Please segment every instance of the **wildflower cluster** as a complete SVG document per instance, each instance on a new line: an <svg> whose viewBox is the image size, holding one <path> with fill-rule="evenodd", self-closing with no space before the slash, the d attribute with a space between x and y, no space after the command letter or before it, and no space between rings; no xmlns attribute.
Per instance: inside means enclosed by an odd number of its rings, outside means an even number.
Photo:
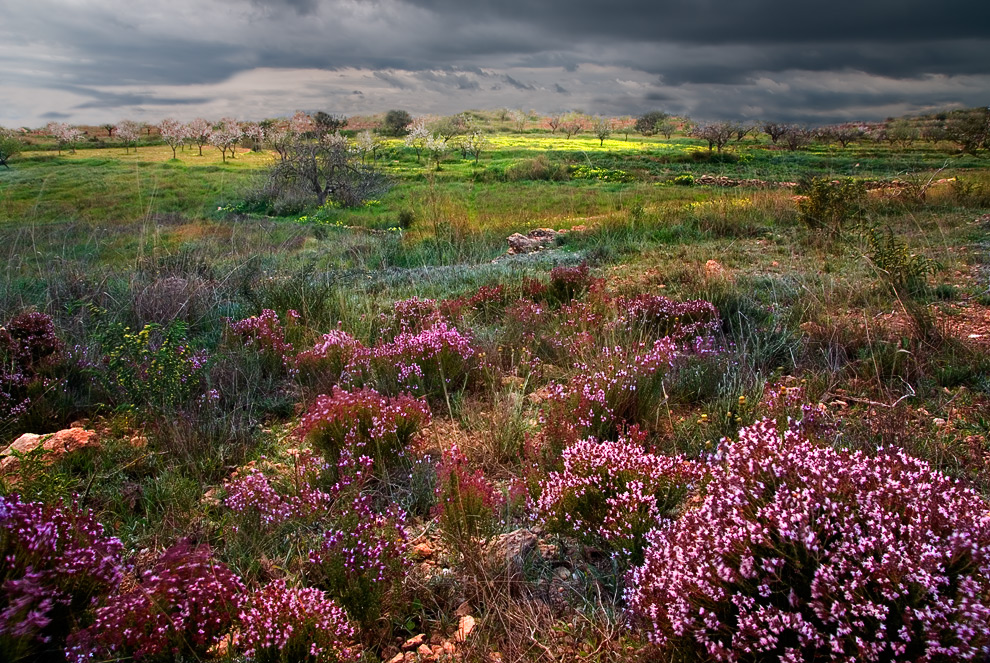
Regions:
<svg viewBox="0 0 990 663"><path fill-rule="evenodd" d="M418 332L401 332L392 341L380 343L355 359L353 370L356 374L360 368L372 374L380 388L395 393L402 390L410 390L427 398L441 398L450 391L464 388L482 366L482 359L471 338L443 320L439 320L428 328Z"/></svg>
<svg viewBox="0 0 990 663"><path fill-rule="evenodd" d="M602 545L618 553L621 557L640 564L647 534L662 520L671 518L688 493L704 477L704 468L687 459L652 454L645 451L643 445L645 434L634 427L628 434L613 442L600 442L591 437L570 446L563 451L563 471L550 473L537 503L538 512L551 531L572 536L593 545Z"/></svg>
<svg viewBox="0 0 990 663"><path fill-rule="evenodd" d="M223 503L236 514L251 522L255 529L268 530L290 520L305 519L327 510L332 502L332 495L311 486L311 482L317 478L324 468L324 463L307 452L299 452L293 456L294 464L288 477L269 478L265 473L256 467L225 483L226 498ZM234 523L234 532L238 531L242 525Z"/></svg>
<svg viewBox="0 0 990 663"><path fill-rule="evenodd" d="M12 423L27 413L36 397L52 387L57 382L45 374L46 368L61 356L65 344L57 337L51 317L41 313L33 312L19 315L10 320L5 327L0 327L0 414L0 422L7 420Z"/></svg>
<svg viewBox="0 0 990 663"><path fill-rule="evenodd" d="M764 420L742 430L737 441L726 445L721 466L714 468L704 498L673 523L650 534L644 564L632 572L626 598L631 611L657 645L673 645L719 661L755 660L808 661L950 661L979 659L990 647L990 517L979 495L900 451L885 450L876 457L819 446L794 427L781 433L772 421Z"/></svg>
<svg viewBox="0 0 990 663"><path fill-rule="evenodd" d="M219 637L230 628L237 613L237 607L244 588L240 580L225 566L212 560L210 548L204 545L195 546L183 541L164 552L152 568L141 575L138 586L129 591L112 596L105 605L97 609L93 625L72 637L70 650L80 661L96 656L131 657L138 660L159 657L173 658L184 655L202 658Z"/></svg>
<svg viewBox="0 0 990 663"><path fill-rule="evenodd" d="M370 388L350 391L335 387L331 394L319 396L302 418L296 434L300 439L305 440L324 455L328 462L337 463L345 450L351 458L369 455L383 471L394 466L403 456L406 448L415 434L430 421L430 410L425 401L406 394L389 398Z"/></svg>
<svg viewBox="0 0 990 663"><path fill-rule="evenodd" d="M686 340L696 337L707 337L718 331L720 323L718 311L710 302L703 300L691 300L680 302L658 295L648 294L641 294L633 297L623 298L617 303L627 327L644 329L657 337L670 336L679 340Z"/></svg>
<svg viewBox="0 0 990 663"><path fill-rule="evenodd" d="M114 403L160 413L170 412L202 393L202 385L208 359L205 351L196 351L188 343L186 336L187 327L184 323L176 322L165 327L155 324L146 325L136 334L126 327L113 327L106 334L103 345L103 356L99 363L90 367L95 380L102 385L106 394Z"/></svg>
<svg viewBox="0 0 990 663"><path fill-rule="evenodd" d="M0 497L0 599L0 647L27 651L44 646L56 646L69 630L83 619L83 613L120 581L122 545L118 539L105 536L103 526L89 513L62 504L46 505L36 502L23 502L16 496Z"/></svg>
<svg viewBox="0 0 990 663"><path fill-rule="evenodd" d="M318 549L310 552L311 571L320 586L324 587L347 611L350 616L364 627L368 627L376 621L383 611L398 599L408 566L406 538L404 530L405 514L393 505L383 512L376 510L371 495L358 493L350 501L344 501L335 516L335 526L325 532L321 545Z"/></svg>
<svg viewBox="0 0 990 663"><path fill-rule="evenodd" d="M247 347L252 348L262 356L266 362L274 366L283 366L287 364L293 352L293 345L286 339L286 330L283 326L276 312L270 309L264 309L259 316L254 316L234 322L229 322L229 332ZM292 324L298 321L299 315L295 310L289 310L287 314L287 324Z"/></svg>
<svg viewBox="0 0 990 663"><path fill-rule="evenodd" d="M479 538L486 538L495 533L500 523L500 514L505 500L479 469L471 470L466 456L455 444L445 453L437 472L436 492L437 500L435 511L439 517L444 535L456 546L461 546Z"/></svg>
<svg viewBox="0 0 990 663"><path fill-rule="evenodd" d="M504 311L506 303L506 289L501 285L482 286L472 295L443 300L438 307L441 313L447 320L459 320L470 314L482 322L491 322Z"/></svg>
<svg viewBox="0 0 990 663"><path fill-rule="evenodd" d="M355 659L354 653L346 646L355 634L347 619L345 612L319 589L290 587L280 578L244 598L239 616L240 631L237 645L242 648L247 659L261 663L338 663Z"/></svg>
<svg viewBox="0 0 990 663"><path fill-rule="evenodd" d="M405 300L396 301L393 305L393 310L392 314L395 327L399 330L405 332L415 332L427 329L441 319L440 306L436 299L421 299L415 296Z"/></svg>
<svg viewBox="0 0 990 663"><path fill-rule="evenodd" d="M603 348L593 363L576 363L574 375L565 383L552 385L540 416L541 424L553 420L566 423L582 436L591 436L601 439L614 439L623 424L642 424L647 422L663 400L663 380L666 372L673 364L676 352L673 341L667 336L650 344L642 342L625 347L621 346Z"/></svg>

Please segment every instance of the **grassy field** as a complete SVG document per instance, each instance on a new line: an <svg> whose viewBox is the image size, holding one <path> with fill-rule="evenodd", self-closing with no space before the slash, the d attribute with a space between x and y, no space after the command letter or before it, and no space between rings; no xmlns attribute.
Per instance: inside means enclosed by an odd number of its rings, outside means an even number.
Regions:
<svg viewBox="0 0 990 663"><path fill-rule="evenodd" d="M737 453L836 454L832 469L873 462L892 483L908 481L885 460L895 448L930 463L933 486L948 476L975 492L947 510L986 509L990 477L990 175L985 158L926 144L821 146L789 152L750 137L715 154L693 138L596 137L505 132L495 134L477 163L452 150L438 166L393 138L381 147L376 165L393 179L389 192L359 208L282 208L266 216L254 202L274 155L242 149L226 160L214 149L173 151L162 145L84 147L60 154L36 145L0 172L0 250L6 257L0 288L0 409L3 440L78 425L97 432L101 445L49 461L41 452L21 455L0 474L4 499L88 509L122 545L119 556L129 590L92 589L64 620L40 627L49 643L0 629L0 660L59 659L68 632L87 633L97 661L132 656L139 645L92 636L127 626L110 608L156 595L161 559L202 554L238 577L244 596L282 583L322 589L345 609L356 631L341 636L362 661L390 661L406 639L424 632L431 656L477 660L708 660L698 637L675 637L671 626L644 618L661 565L646 533L666 517L675 529L696 522L730 476L715 468ZM173 621L161 659L244 658L235 646L218 655L213 642L249 625L227 611L202 643ZM802 586L815 563L778 541L750 554L803 560L792 578L769 580L775 598ZM795 461L766 482L781 495L811 489L821 472ZM506 237L540 228L565 231L540 253L506 256ZM857 521L870 484L807 493L852 506L842 522ZM990 604L984 561L951 552L953 574L984 573L975 600ZM759 422L794 428L812 448L767 441ZM940 498L891 496L891 513L920 514ZM990 546L990 529L953 520L939 536L971 526L976 546ZM740 579L727 590L761 601L761 592ZM698 184L703 175L749 181L733 187ZM466 614L478 622L470 638L456 637ZM17 553L14 535L0 533L0 547ZM891 604L928 605L916 592ZM990 646L980 633L969 641L977 649ZM722 562L741 565L735 548ZM694 606L722 607L703 596Z"/></svg>

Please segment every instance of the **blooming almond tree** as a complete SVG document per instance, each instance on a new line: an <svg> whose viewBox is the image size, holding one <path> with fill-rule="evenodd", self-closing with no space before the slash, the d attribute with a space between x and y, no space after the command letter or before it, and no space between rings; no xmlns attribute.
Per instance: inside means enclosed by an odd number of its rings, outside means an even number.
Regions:
<svg viewBox="0 0 990 663"><path fill-rule="evenodd" d="M214 127L208 120L201 118L196 118L187 125L190 140L196 143L199 149L199 156L203 156L202 151L203 146L210 142L210 136Z"/></svg>
<svg viewBox="0 0 990 663"><path fill-rule="evenodd" d="M225 163L227 150L229 149L231 153L231 158L235 158L235 149L237 144L244 135L237 121L232 118L223 118L213 129L209 136L209 142L220 150Z"/></svg>
<svg viewBox="0 0 990 663"><path fill-rule="evenodd" d="M162 121L159 125L159 129L162 140L173 150L173 159L176 159L176 148L180 145L189 137L189 129L187 125L172 118L169 118Z"/></svg>
<svg viewBox="0 0 990 663"><path fill-rule="evenodd" d="M125 153L127 153L129 146L133 143L136 151L138 138L140 135L140 126L137 122L130 120L121 120L116 126L116 133L119 139L125 147Z"/></svg>
<svg viewBox="0 0 990 663"><path fill-rule="evenodd" d="M417 155L417 163L419 163L422 149L426 146L427 140L432 137L423 120L418 120L409 131L405 138L405 145L414 149Z"/></svg>
<svg viewBox="0 0 990 663"><path fill-rule="evenodd" d="M61 150L66 147L70 148L72 153L75 153L74 145L84 133L82 130L64 123L50 122L46 127L46 131L56 139L58 147L59 154L61 154Z"/></svg>

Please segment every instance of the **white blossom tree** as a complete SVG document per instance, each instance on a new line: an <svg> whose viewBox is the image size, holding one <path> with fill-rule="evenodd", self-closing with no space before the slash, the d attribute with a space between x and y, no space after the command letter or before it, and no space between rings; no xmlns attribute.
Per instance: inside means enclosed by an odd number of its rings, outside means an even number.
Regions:
<svg viewBox="0 0 990 663"><path fill-rule="evenodd" d="M463 143L463 149L465 153L474 157L475 164L477 164L482 153L490 149L493 144L486 134L477 130L468 135Z"/></svg>
<svg viewBox="0 0 990 663"><path fill-rule="evenodd" d="M367 156L371 155L373 162L377 161L377 152L381 147L382 143L370 130L366 130L357 136L356 148L361 157L363 164Z"/></svg>
<svg viewBox="0 0 990 663"><path fill-rule="evenodd" d="M415 122L405 138L405 145L412 148L416 151L417 159L417 163L420 163L421 152L425 148L427 139L431 137L431 134L427 128L424 121L421 119Z"/></svg>
<svg viewBox="0 0 990 663"><path fill-rule="evenodd" d="M441 135L428 134L424 144L425 148L430 155L435 164L435 168L437 171L441 170L440 164L443 157L446 153L448 149L448 143Z"/></svg>
<svg viewBox="0 0 990 663"><path fill-rule="evenodd" d="M214 126L209 136L209 142L214 146L221 151L223 161L226 162L227 150L231 151L231 158L235 158L235 147L244 135L238 123L235 119L227 117L228 118L222 118L218 124Z"/></svg>
<svg viewBox="0 0 990 663"><path fill-rule="evenodd" d="M128 151L130 146L133 142L136 152L137 148L137 141L140 135L141 125L137 122L125 119L117 123L115 132L118 138L125 147L125 155Z"/></svg>
<svg viewBox="0 0 990 663"><path fill-rule="evenodd" d="M176 159L176 149L188 138L189 132L187 125L177 120L171 118L167 118L158 125L159 130L162 140L173 150L173 159Z"/></svg>
<svg viewBox="0 0 990 663"><path fill-rule="evenodd" d="M208 120L201 118L197 118L188 123L189 139L196 143L199 149L199 156L203 156L202 151L203 146L209 143L211 134L214 126Z"/></svg>
<svg viewBox="0 0 990 663"><path fill-rule="evenodd" d="M73 154L75 151L75 144L84 133L82 130L65 123L51 122L46 127L46 132L56 139L58 152L60 155L63 148L68 147Z"/></svg>

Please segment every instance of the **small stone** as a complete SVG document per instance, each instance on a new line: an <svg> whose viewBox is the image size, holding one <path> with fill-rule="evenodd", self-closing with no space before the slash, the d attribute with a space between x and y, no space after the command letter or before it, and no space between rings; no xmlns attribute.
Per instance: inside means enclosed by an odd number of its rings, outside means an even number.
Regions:
<svg viewBox="0 0 990 663"><path fill-rule="evenodd" d="M932 420L934 425L938 427L944 426L946 424L946 420L942 418L937 417Z"/></svg>
<svg viewBox="0 0 990 663"><path fill-rule="evenodd" d="M561 580L568 580L571 576L570 570L565 567L561 566L556 568L554 572L557 577Z"/></svg>
<svg viewBox="0 0 990 663"><path fill-rule="evenodd" d="M476 624L474 617L470 615L465 615L460 618L458 630L454 638L459 642L464 642L474 629Z"/></svg>
<svg viewBox="0 0 990 663"><path fill-rule="evenodd" d="M388 663L402 663L404 660L404 654L400 652L401 653L398 653L390 659L389 659Z"/></svg>
<svg viewBox="0 0 990 663"><path fill-rule="evenodd" d="M410 638L403 643L401 647L402 650L412 650L417 648L424 643L426 638L425 634L422 633Z"/></svg>
<svg viewBox="0 0 990 663"><path fill-rule="evenodd" d="M433 657L433 653L430 647L426 644L422 644L417 647L416 653L424 660L431 660Z"/></svg>

